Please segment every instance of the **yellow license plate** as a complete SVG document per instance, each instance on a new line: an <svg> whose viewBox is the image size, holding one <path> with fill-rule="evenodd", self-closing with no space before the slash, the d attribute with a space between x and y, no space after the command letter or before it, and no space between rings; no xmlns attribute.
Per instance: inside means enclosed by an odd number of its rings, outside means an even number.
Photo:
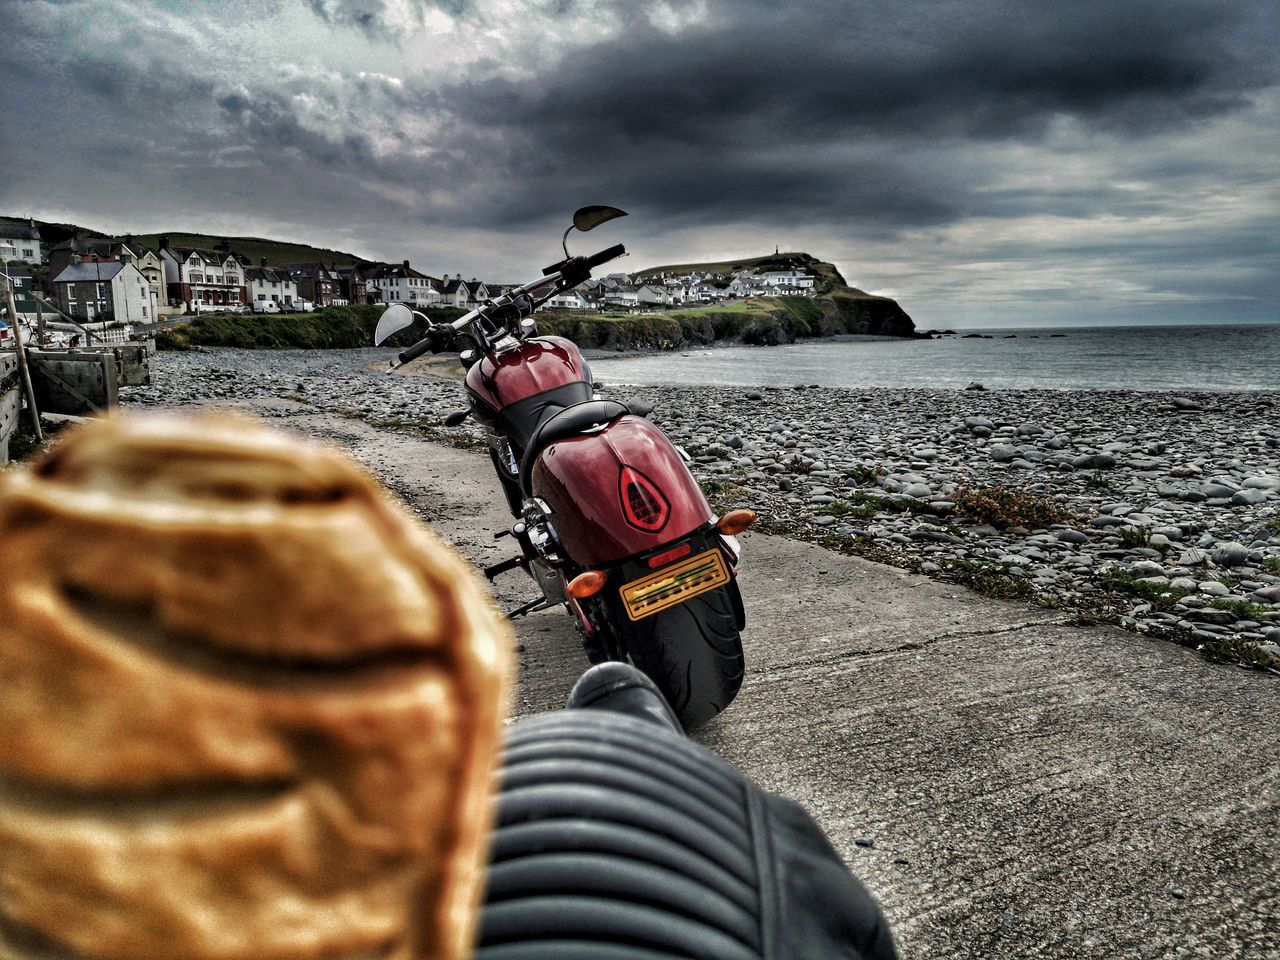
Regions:
<svg viewBox="0 0 1280 960"><path fill-rule="evenodd" d="M729 574L722 553L714 548L623 586L620 591L629 619L637 621L713 589L729 580Z"/></svg>

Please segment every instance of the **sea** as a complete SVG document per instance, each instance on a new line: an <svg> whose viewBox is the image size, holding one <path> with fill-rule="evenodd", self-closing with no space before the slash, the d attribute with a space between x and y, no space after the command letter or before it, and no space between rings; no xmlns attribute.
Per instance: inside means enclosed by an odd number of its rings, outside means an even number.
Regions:
<svg viewBox="0 0 1280 960"><path fill-rule="evenodd" d="M711 348L591 361L593 376L608 383L650 385L790 386L800 384L834 387L963 388L976 381L988 389L1011 389L1201 391L1280 390L1280 325L1248 325L1151 326L968 330L932 340L874 340L867 338L832 338L775 347L717 346ZM964 338L971 333L983 334L984 338Z"/></svg>

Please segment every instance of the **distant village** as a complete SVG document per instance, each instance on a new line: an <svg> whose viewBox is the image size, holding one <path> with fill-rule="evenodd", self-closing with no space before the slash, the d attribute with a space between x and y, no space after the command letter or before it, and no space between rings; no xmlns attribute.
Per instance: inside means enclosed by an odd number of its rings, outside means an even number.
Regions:
<svg viewBox="0 0 1280 960"><path fill-rule="evenodd" d="M0 223L0 259L10 261L6 271L14 285L17 313L28 320L52 303L63 316L88 324L120 326L153 323L161 319L208 312L268 314L309 311L329 306L404 303L410 306L472 308L508 292L510 285L446 275L437 277L414 268L407 259L397 264L276 263L252 262L232 249L203 249L175 246L162 236L154 250L127 236L119 238L72 238L46 249L34 220L29 223ZM596 278L550 301L544 309L587 312L652 310L674 306L701 305L754 296L815 296L817 278L803 270L789 269L756 273L747 269L725 274L700 272L633 275L618 273ZM37 284L29 267L37 267L44 284Z"/></svg>

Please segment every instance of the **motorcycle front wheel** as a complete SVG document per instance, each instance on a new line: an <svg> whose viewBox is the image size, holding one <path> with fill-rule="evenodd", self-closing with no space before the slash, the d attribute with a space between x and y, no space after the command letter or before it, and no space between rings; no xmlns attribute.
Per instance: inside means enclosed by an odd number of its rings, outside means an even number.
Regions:
<svg viewBox="0 0 1280 960"><path fill-rule="evenodd" d="M631 662L652 679L665 696L687 732L702 725L726 708L736 695L744 677L744 658L740 635L741 605L736 583L732 582L636 622L630 622L622 614L621 640Z"/></svg>

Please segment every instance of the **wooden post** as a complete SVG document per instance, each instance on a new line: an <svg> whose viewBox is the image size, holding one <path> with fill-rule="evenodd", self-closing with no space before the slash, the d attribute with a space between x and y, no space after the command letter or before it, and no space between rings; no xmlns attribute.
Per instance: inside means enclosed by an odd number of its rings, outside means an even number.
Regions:
<svg viewBox="0 0 1280 960"><path fill-rule="evenodd" d="M20 370L34 431L37 442L43 442L43 434L31 379L19 320L17 314L11 278L6 284L7 302L9 317L12 324Z"/></svg>
<svg viewBox="0 0 1280 960"><path fill-rule="evenodd" d="M37 320L37 330L39 341L38 346L43 348L46 344L46 333L44 325L42 304L43 306L43 300L40 296L35 296Z"/></svg>

